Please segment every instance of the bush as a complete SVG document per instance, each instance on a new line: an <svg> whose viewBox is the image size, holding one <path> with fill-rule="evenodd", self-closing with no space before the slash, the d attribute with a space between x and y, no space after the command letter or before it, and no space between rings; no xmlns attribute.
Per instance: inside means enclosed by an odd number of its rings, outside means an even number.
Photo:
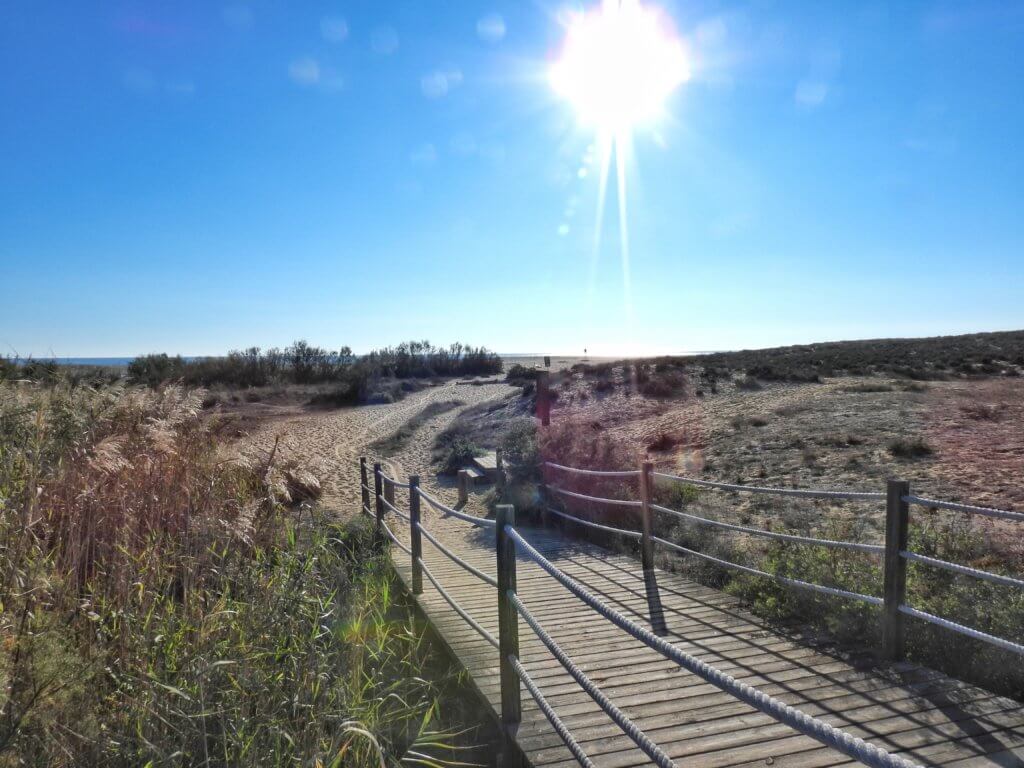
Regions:
<svg viewBox="0 0 1024 768"><path fill-rule="evenodd" d="M503 437L500 443L502 454L510 480L514 482L537 478L539 458L537 442L537 430L534 420L529 418L515 420Z"/></svg>
<svg viewBox="0 0 1024 768"><path fill-rule="evenodd" d="M757 391L763 388L759 381L754 376L748 375L736 381L736 388L740 390L749 391Z"/></svg>
<svg viewBox="0 0 1024 768"><path fill-rule="evenodd" d="M184 373L184 362L180 356L170 357L164 353L140 356L129 362L128 371L129 376L134 382L154 387L160 384L181 379Z"/></svg>
<svg viewBox="0 0 1024 768"><path fill-rule="evenodd" d="M922 458L933 454L933 448L919 436L914 438L897 438L889 443L888 448L891 455L898 458L911 459Z"/></svg>
<svg viewBox="0 0 1024 768"><path fill-rule="evenodd" d="M336 383L342 385L335 399L346 403L350 400L345 393L354 388L361 392L360 401L368 395L366 382L386 377L402 379L495 374L502 370L502 358L484 348L453 344L446 348L435 347L426 342L407 342L396 347L376 350L358 359L347 345L336 351L316 347L301 339L284 349L251 347L243 351L231 351L226 356L187 360L162 354L152 354L137 358L129 364L129 374L134 381L154 387L164 383L180 381L188 385L205 387L219 385L243 388L265 386L272 383L291 383L295 384Z"/></svg>
<svg viewBox="0 0 1024 768"><path fill-rule="evenodd" d="M442 474L454 474L471 462L474 458L483 454L483 450L468 439L460 435L456 435L439 447L435 454L440 462Z"/></svg>
<svg viewBox="0 0 1024 768"><path fill-rule="evenodd" d="M506 380L511 383L522 384L529 381L536 381L539 377L541 372L540 369L525 366L517 363L510 367L506 374Z"/></svg>

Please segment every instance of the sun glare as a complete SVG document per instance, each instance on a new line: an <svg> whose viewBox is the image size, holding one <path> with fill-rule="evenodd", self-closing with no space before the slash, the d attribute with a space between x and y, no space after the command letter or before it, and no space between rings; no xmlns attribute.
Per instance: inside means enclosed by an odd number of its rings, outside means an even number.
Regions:
<svg viewBox="0 0 1024 768"><path fill-rule="evenodd" d="M550 81L555 91L573 105L581 121L602 131L619 134L638 124L652 120L662 114L667 97L689 77L689 67L681 41L675 36L667 19L655 9L641 5L637 0L605 0L599 8L571 14L561 55L549 70Z"/></svg>

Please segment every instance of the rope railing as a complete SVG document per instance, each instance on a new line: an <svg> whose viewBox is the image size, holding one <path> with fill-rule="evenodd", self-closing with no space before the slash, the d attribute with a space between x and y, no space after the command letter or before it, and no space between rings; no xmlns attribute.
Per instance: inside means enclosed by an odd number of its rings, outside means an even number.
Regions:
<svg viewBox="0 0 1024 768"><path fill-rule="evenodd" d="M884 646L888 658L902 658L902 616L908 616L1024 657L1023 645L912 607L906 600L906 562L910 562L1015 588L1024 588L1024 578L999 574L911 552L907 546L908 508L912 504L1024 521L1024 514L958 503L937 501L911 495L906 481L889 481L886 493L872 493L772 488L713 482L654 472L651 462L645 462L639 471L612 471L580 469L543 461L554 470L594 477L639 478L640 500L606 498L548 485L550 491L580 501L639 509L640 531L600 523L545 505L546 511L576 524L639 541L652 631L630 619L588 591L587 587L555 566L514 527L514 509L498 505L497 520L481 518L443 504L420 487L416 475L407 484L388 477L374 464L376 491L368 485L365 461L361 460L362 513L376 517L379 531L412 559L413 594L422 592L421 575L425 575L446 603L489 644L500 651L502 719L512 740L520 718L520 685L526 688L565 746L581 766L592 768L592 761L519 660L518 621L520 617L576 683L659 768L675 768L671 757L610 700L552 637L515 592L516 552L536 565L604 619L693 674L787 726L873 768L916 768L913 763L868 743L736 679L658 636L666 631L654 570L654 544L722 567L798 589L861 602L883 609ZM653 477L723 490L823 499L886 500L886 545L836 540L772 531L726 522L655 504L652 500ZM743 565L686 547L653 534L651 511L670 515L683 521L775 540L884 556L885 576L884 597L817 584ZM498 591L499 632L497 636L482 626L444 587L422 558L422 536L453 563ZM465 560L431 533L420 519L420 499L442 514L481 528L496 529L498 575L493 577ZM380 491L383 483L411 490L407 515ZM410 546L405 546L383 519L388 510L409 524ZM371 508L371 499L376 501L376 514Z"/></svg>
<svg viewBox="0 0 1024 768"><path fill-rule="evenodd" d="M641 501L631 500L613 499L588 495L572 491L555 486L548 486L549 490L553 491L562 495L582 500L598 503L636 508L642 505Z"/></svg>
<svg viewBox="0 0 1024 768"><path fill-rule="evenodd" d="M456 518L474 525L481 528L494 528L495 521L477 517L459 511L445 505L435 499L421 489L417 488L418 495L439 512Z"/></svg>
<svg viewBox="0 0 1024 768"><path fill-rule="evenodd" d="M616 725L646 754L661 768L675 768L675 764L661 748L626 716L590 679L569 657L538 621L514 592L509 592L508 596L518 612L546 647L580 686L601 708Z"/></svg>
<svg viewBox="0 0 1024 768"><path fill-rule="evenodd" d="M603 531L636 539L642 538L642 532L618 528L586 520L566 513L549 506L545 510L560 517L585 526Z"/></svg>
<svg viewBox="0 0 1024 768"><path fill-rule="evenodd" d="M873 554L883 554L886 548L882 545L824 539L777 532L728 523L687 513L652 503L651 509L678 517L687 521L745 533L751 535L795 543L819 545L824 547L860 551Z"/></svg>
<svg viewBox="0 0 1024 768"><path fill-rule="evenodd" d="M1024 588L1024 580L962 565L904 550L900 552L900 556L909 561L916 562L940 569L972 577L1005 586Z"/></svg>
<svg viewBox="0 0 1024 768"><path fill-rule="evenodd" d="M696 551L656 536L652 536L652 541L684 554L694 556L720 566L757 576L771 579L785 585L832 596L854 599L874 605L879 606L883 604L882 598L786 577L739 564Z"/></svg>
<svg viewBox="0 0 1024 768"><path fill-rule="evenodd" d="M819 499L850 500L883 500L887 497L885 493L871 492L837 491L810 489L793 489L753 486L738 484L733 484L703 480L659 472L652 472L653 476L660 479L668 480L701 487L730 491Z"/></svg>
<svg viewBox="0 0 1024 768"><path fill-rule="evenodd" d="M1024 522L1024 513L948 501L937 500L911 495L902 496L903 502L935 509L941 509L985 516L1001 519Z"/></svg>
<svg viewBox="0 0 1024 768"><path fill-rule="evenodd" d="M410 517L387 500L387 498L382 495L380 499L384 506L406 522L410 522Z"/></svg>
<svg viewBox="0 0 1024 768"><path fill-rule="evenodd" d="M539 552L512 526L507 526L506 531L518 551L536 564L592 609L633 637L695 675L786 725L873 768L916 768L915 764L868 743L784 703L726 674L675 646L614 610L592 595L578 582L562 572Z"/></svg>
<svg viewBox="0 0 1024 768"><path fill-rule="evenodd" d="M636 477L641 473L637 470L611 471L584 469L565 466L548 461L544 461L543 465L559 470L580 475L611 478Z"/></svg>
<svg viewBox="0 0 1024 768"><path fill-rule="evenodd" d="M462 618L488 642L496 649L499 647L499 641L487 630L481 625L449 594L432 573L425 563L419 557L418 561L423 573L430 581L438 592L455 611Z"/></svg>
<svg viewBox="0 0 1024 768"><path fill-rule="evenodd" d="M440 551L455 563L467 571L491 586L497 587L497 580L493 577L478 569L458 556L448 548L440 543L420 522L415 525L422 535Z"/></svg>
<svg viewBox="0 0 1024 768"><path fill-rule="evenodd" d="M998 647L1016 654L1024 656L1024 645L1019 644L981 631L917 609L905 604L901 604L898 609L902 613L954 632Z"/></svg>
<svg viewBox="0 0 1024 768"><path fill-rule="evenodd" d="M403 483L395 479L388 476L382 472L381 475L382 481L396 488L406 489L410 488L408 483Z"/></svg>
<svg viewBox="0 0 1024 768"><path fill-rule="evenodd" d="M507 658L520 680L534 699L541 711L551 724L555 731L580 765L584 768L596 768L595 764L590 759L583 750L529 675L519 659L513 655Z"/></svg>
<svg viewBox="0 0 1024 768"><path fill-rule="evenodd" d="M407 554L411 555L411 549L402 543L398 538L391 530L387 523L380 519L380 524L383 530L390 540L403 551Z"/></svg>

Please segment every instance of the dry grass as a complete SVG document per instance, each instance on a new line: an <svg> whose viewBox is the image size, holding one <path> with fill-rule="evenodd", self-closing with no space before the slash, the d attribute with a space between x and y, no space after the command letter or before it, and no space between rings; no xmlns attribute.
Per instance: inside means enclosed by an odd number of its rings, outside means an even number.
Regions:
<svg viewBox="0 0 1024 768"><path fill-rule="evenodd" d="M421 747L444 761L458 754L442 748L452 734L437 733L439 688L431 679L429 646L396 596L378 545L365 529L339 526L313 516L303 501L318 494L318 479L299 466L283 464L274 449L252 461L222 451L216 438L216 420L200 418L202 395L171 386L154 392L114 388L102 390L3 386L0 392L0 677L5 692L0 717L0 765L383 765Z"/></svg>

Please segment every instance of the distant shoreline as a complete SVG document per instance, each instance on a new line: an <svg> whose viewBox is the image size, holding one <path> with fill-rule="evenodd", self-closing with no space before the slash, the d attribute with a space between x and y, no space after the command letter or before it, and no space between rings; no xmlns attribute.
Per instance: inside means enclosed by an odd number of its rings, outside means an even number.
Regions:
<svg viewBox="0 0 1024 768"><path fill-rule="evenodd" d="M109 367L127 367L137 356L128 357L41 357L27 358L17 361L23 364L30 361L38 363L53 363L59 365ZM666 355L583 355L572 353L497 353L504 360L514 359L541 358L547 356L553 358L568 358L579 360L586 358L597 360L641 359L647 357L660 357ZM705 351L684 351L673 353L668 356L687 356L713 354L727 350L707 350ZM199 356L181 356L182 360L187 362L224 357L223 355L203 355Z"/></svg>

